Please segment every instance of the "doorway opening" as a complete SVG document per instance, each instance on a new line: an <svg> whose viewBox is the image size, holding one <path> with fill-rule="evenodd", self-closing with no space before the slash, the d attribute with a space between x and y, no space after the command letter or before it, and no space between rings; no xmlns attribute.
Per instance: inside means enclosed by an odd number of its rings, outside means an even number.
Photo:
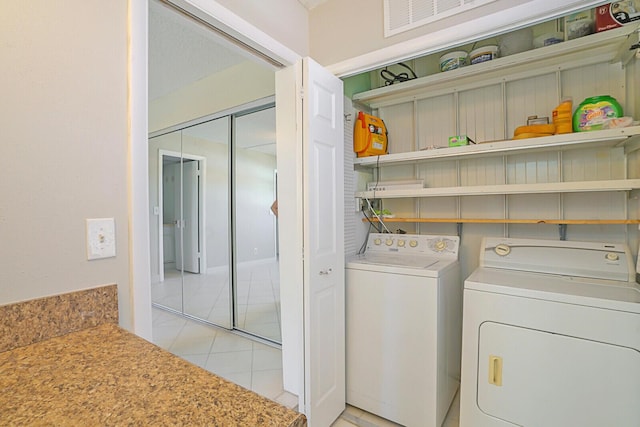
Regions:
<svg viewBox="0 0 640 427"><path fill-rule="evenodd" d="M157 262L152 262L152 303L156 306L226 329L239 331L276 344L281 344L279 269L277 231L277 217L272 209L276 193L275 108L272 99L258 102L165 132L152 133L149 140L150 196L157 225L152 236L152 253Z"/></svg>
<svg viewBox="0 0 640 427"><path fill-rule="evenodd" d="M275 80L274 64L224 37L210 26L170 2L153 0L149 2L149 152L151 283L152 304L194 319L230 330L243 332L277 345L281 343L278 249L276 235L277 219L269 209L275 198L275 110L274 106Z"/></svg>

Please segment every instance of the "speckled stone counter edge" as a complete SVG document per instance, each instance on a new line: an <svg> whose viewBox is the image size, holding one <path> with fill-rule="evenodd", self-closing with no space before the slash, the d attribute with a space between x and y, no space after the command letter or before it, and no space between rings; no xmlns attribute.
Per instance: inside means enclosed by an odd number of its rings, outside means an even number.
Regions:
<svg viewBox="0 0 640 427"><path fill-rule="evenodd" d="M117 285L114 284L68 293L0 306L0 353L16 348L106 323L118 324L118 306Z"/></svg>
<svg viewBox="0 0 640 427"><path fill-rule="evenodd" d="M48 426L183 426L306 427L306 417L301 414L209 372L174 355L113 324L105 324L0 353L0 425Z"/></svg>

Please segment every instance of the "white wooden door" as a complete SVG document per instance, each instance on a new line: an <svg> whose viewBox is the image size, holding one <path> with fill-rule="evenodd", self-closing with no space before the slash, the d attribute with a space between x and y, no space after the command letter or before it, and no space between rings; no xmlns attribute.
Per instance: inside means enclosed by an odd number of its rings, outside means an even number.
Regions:
<svg viewBox="0 0 640 427"><path fill-rule="evenodd" d="M343 94L342 81L310 59L304 58L303 65L303 184L304 258L304 350L305 410L311 427L329 426L345 408L345 349L344 274L344 215Z"/></svg>
<svg viewBox="0 0 640 427"><path fill-rule="evenodd" d="M298 395L300 411L306 414L310 427L329 426L345 408L344 224L343 209L344 176L343 165L343 105L342 82L317 64L305 59L276 73L276 99L279 229L282 329L283 383L286 390Z"/></svg>

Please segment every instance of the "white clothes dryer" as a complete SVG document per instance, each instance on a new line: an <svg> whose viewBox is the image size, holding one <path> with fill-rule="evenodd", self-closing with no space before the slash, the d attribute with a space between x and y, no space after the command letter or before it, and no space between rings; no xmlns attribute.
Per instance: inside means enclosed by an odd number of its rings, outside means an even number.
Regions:
<svg viewBox="0 0 640 427"><path fill-rule="evenodd" d="M349 404L406 426L419 426L440 427L459 386L462 316L462 284L458 260L459 240L458 236L444 236L371 233L369 237L366 251L346 264L346 399Z"/></svg>
<svg viewBox="0 0 640 427"><path fill-rule="evenodd" d="M485 238L481 249L480 266L464 281L462 376L460 410L460 427L528 426L640 427L640 288L636 282L632 256L627 245L600 243L498 238Z"/></svg>

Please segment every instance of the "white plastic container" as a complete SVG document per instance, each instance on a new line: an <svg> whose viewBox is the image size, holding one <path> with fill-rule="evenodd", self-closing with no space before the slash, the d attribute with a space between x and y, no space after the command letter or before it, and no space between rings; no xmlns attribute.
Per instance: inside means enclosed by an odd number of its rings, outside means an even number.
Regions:
<svg viewBox="0 0 640 427"><path fill-rule="evenodd" d="M498 57L498 46L494 45L488 45L490 46L485 46L477 48L470 52L469 56L470 64L476 64L492 60Z"/></svg>
<svg viewBox="0 0 640 427"><path fill-rule="evenodd" d="M533 47L533 33L531 28L522 28L524 29L517 30L513 32L504 34L498 37L499 52L501 57L519 53L525 51L531 50Z"/></svg>
<svg viewBox="0 0 640 427"><path fill-rule="evenodd" d="M463 51L454 51L441 56L439 62L441 71L447 71L459 68L466 65L468 56L467 52Z"/></svg>
<svg viewBox="0 0 640 427"><path fill-rule="evenodd" d="M560 32L554 32L552 33L546 33L534 38L533 45L534 43L534 48L538 48L562 42L564 41L564 33Z"/></svg>

